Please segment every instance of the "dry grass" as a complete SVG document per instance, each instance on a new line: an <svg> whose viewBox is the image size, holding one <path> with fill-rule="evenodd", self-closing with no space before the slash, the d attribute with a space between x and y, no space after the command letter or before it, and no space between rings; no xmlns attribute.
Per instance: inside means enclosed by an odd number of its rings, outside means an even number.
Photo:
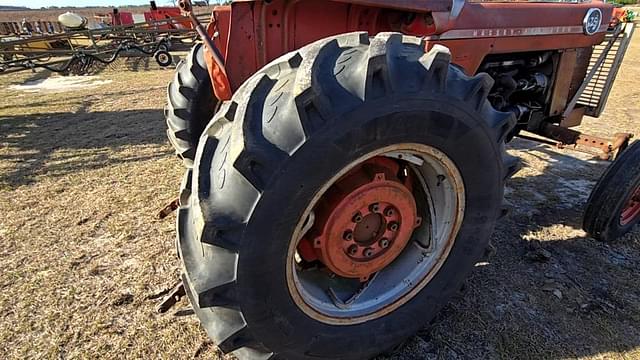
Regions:
<svg viewBox="0 0 640 360"><path fill-rule="evenodd" d="M70 92L31 94L7 91L7 85L44 75L27 73L0 77L0 275L0 358L189 358L193 357L220 358L183 301L167 315L155 314L156 296L173 285L180 269L174 252L174 222L155 220L155 212L175 196L183 172L165 139L162 111L165 89L173 71L151 68L137 72L104 71L100 76L114 81L101 87ZM525 141L516 141L512 151L523 157L528 167L513 180L507 197L515 211L498 226L494 239L497 252L472 274L465 296L452 302L434 325L409 340L404 347L384 359L573 358L598 359L640 359L640 235L637 231L618 243L607 246L587 238L580 228L581 211L590 187L606 166L577 153L563 152ZM640 37L636 37L614 91L607 111L601 119L589 119L583 129L608 136L619 130L640 133L640 89L634 81L640 77ZM545 249L546 260L532 260ZM552 294L559 289L562 299Z"/></svg>
<svg viewBox="0 0 640 360"><path fill-rule="evenodd" d="M159 221L154 218L156 211L175 196L182 170L165 139L162 109L166 84L172 75L172 70L150 70L138 72L104 72L100 77L114 81L96 89L59 93L33 94L6 91L7 83L19 83L33 74L27 73L3 77L0 104L0 209L0 237L3 245L0 251L0 308L3 312L0 324L0 358L86 358L91 357L120 358L164 358L192 356L206 339L194 317L154 314L155 300L147 299L176 283L179 265L174 250L174 226L171 220Z"/></svg>

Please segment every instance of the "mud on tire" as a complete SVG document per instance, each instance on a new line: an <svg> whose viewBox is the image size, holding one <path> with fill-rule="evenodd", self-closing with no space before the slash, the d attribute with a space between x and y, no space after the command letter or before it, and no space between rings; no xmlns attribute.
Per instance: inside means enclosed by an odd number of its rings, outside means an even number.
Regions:
<svg viewBox="0 0 640 360"><path fill-rule="evenodd" d="M165 117L168 128L167 133L169 139L177 154L189 168L192 164L200 135L213 116L219 101L215 98L204 57L204 47L200 44L196 44L191 50L186 59L180 62L177 66L175 75L167 90L167 105L165 109Z"/></svg>
<svg viewBox="0 0 640 360"><path fill-rule="evenodd" d="M458 289L484 251L501 210L505 180L516 170L517 162L504 152L504 138L515 124L512 115L495 111L486 99L493 82L487 75L468 77L450 63L450 53L438 46L425 55L422 40L395 33L380 34L370 39L367 33L350 33L322 40L279 58L250 78L220 110L201 136L193 168L185 174L177 223L179 248L184 267L184 283L192 305L209 335L225 353L232 353L240 359L366 359L392 348L428 322ZM291 297L286 275L287 253L294 230L307 206L318 190L347 164L373 150L399 143L425 144L441 150L456 164L464 180L466 196L466 211L455 244L443 266L426 286L406 304L377 319L347 326L328 324L306 315Z"/></svg>

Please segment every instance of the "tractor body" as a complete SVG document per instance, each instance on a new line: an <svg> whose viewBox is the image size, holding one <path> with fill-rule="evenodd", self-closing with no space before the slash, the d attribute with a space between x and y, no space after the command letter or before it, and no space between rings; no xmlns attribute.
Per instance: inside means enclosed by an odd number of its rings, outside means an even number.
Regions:
<svg viewBox="0 0 640 360"><path fill-rule="evenodd" d="M168 89L166 115L169 139L187 168L181 187L177 220L178 248L183 265L184 291L207 332L220 349L241 359L359 360L372 358L395 346L420 329L462 288L464 279L487 252L496 221L507 215L503 205L506 182L519 170L519 160L506 152L506 143L516 136L537 135L536 140L563 146L571 145L613 162L595 188L587 204L583 226L589 235L603 241L612 241L631 231L640 219L640 141L628 146L630 134L618 134L612 139L600 139L574 130L585 115L600 116L635 27L613 16L614 6L600 2L492 2L455 0L305 0L233 1L231 5L216 8L206 31L196 19L187 0L180 1L181 8L189 14L202 39L179 66Z"/></svg>
<svg viewBox="0 0 640 360"><path fill-rule="evenodd" d="M367 31L371 36L383 32L395 32L425 38L427 50L438 44L451 49L452 63L464 69L465 74L487 73L496 81L489 98L495 109L517 113L518 125L514 133L525 130L549 139L559 146L571 145L586 146L584 150L610 160L618 148L626 146L630 135L621 134L613 139L601 139L566 129L579 125L584 115L600 116L633 31L633 26L620 23L613 5L599 1L589 2L493 2L454 0L395 1L381 0L334 1L316 0L275 0L271 1L235 1L229 6L216 7L207 30L225 61L226 80L214 79L224 75L214 69L214 61L207 59L210 72L218 98L228 97L215 88L217 83L227 83L232 93L257 70L282 55L316 41L333 35L357 31Z"/></svg>

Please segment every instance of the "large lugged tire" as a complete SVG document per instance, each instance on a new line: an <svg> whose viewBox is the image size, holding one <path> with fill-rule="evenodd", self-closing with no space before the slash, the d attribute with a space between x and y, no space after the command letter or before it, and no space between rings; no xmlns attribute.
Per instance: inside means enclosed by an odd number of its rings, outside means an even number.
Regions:
<svg viewBox="0 0 640 360"><path fill-rule="evenodd" d="M177 154L183 161L186 166L191 167L199 138L206 126L214 115L218 102L214 94L204 58L204 47L200 44L196 44L189 53L185 61L179 63L173 80L169 85L167 91L167 105L165 109L165 116L168 128L167 133L169 139Z"/></svg>
<svg viewBox="0 0 640 360"><path fill-rule="evenodd" d="M583 223L583 227L586 232L597 240L608 242L614 241L632 230L640 221L640 141L636 141L623 152L607 169L594 188L587 203Z"/></svg>
<svg viewBox="0 0 640 360"><path fill-rule="evenodd" d="M351 33L325 39L279 58L250 78L214 117L201 138L193 168L188 170L182 185L181 204L177 222L179 249L183 264L185 288L196 313L208 333L221 350L243 360L266 359L367 359L393 347L427 324L458 289L484 251L502 207L504 181L513 173L516 163L504 152L504 138L514 125L513 115L495 111L486 99L493 82L486 74L470 78L451 65L449 50L438 46L425 55L423 40L394 33L380 34L370 39L367 33ZM327 188L362 161L399 164L405 153L412 158L405 175L416 170L433 193L451 201L440 203L434 194L432 207L453 217L439 219L421 204L422 223L413 234L422 240L436 224L450 230L444 242L436 235L431 250L415 242L409 243L395 261L364 282L355 281L359 291L342 304L331 297L327 290L311 293L313 282L305 273L346 284L351 280L332 275L316 261L311 263L298 259L303 235L311 222L320 221L319 208L313 221L309 210ZM385 284L378 280L406 274L402 265L418 251L418 260L409 263L406 277ZM376 174L376 182L397 175L388 173ZM329 298L339 306L318 302ZM377 292L388 287L389 293ZM437 249L439 257L430 256Z"/></svg>

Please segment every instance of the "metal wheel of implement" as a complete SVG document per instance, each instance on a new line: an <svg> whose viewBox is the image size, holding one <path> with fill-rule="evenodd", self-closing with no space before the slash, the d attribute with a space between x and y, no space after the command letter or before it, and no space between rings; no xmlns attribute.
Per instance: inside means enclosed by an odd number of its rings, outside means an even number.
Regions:
<svg viewBox="0 0 640 360"><path fill-rule="evenodd" d="M636 141L620 154L604 173L592 192L586 207L583 225L584 230L596 239L603 241L613 241L630 232L640 221L640 141Z"/></svg>
<svg viewBox="0 0 640 360"><path fill-rule="evenodd" d="M159 50L155 53L154 57L158 65L162 67L167 67L171 65L173 61L171 54L168 51L164 50Z"/></svg>

